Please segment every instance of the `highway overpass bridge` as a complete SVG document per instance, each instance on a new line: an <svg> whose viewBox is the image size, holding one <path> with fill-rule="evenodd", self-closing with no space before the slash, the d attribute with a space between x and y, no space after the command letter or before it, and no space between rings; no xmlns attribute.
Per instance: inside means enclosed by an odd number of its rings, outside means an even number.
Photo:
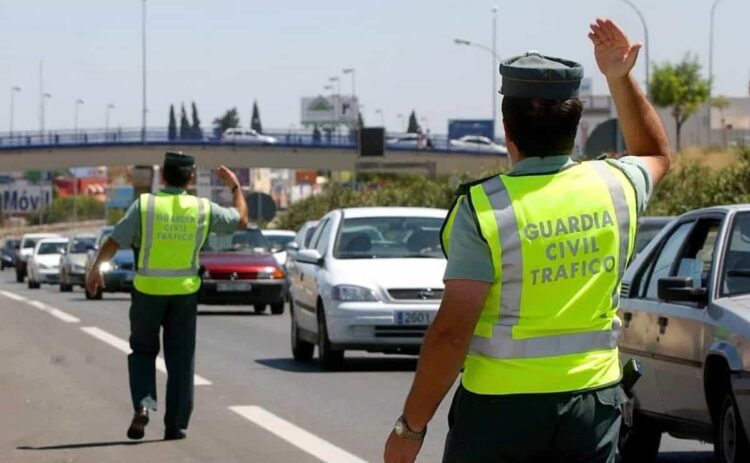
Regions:
<svg viewBox="0 0 750 463"><path fill-rule="evenodd" d="M421 149L388 146L384 157L359 157L356 143L348 136L313 137L310 133L287 132L271 134L278 142L266 145L248 142L229 143L217 138L180 139L169 135L165 129L148 130L145 134L139 129L125 131L117 130L106 131L94 130L0 134L0 172L90 166L146 165L161 163L165 151L180 151L194 155L201 166L212 167L222 164L234 167L243 167L330 170L335 171L377 171L418 173L429 175L464 173L475 176L508 164L505 155L451 149L444 137L430 137L430 148Z"/></svg>

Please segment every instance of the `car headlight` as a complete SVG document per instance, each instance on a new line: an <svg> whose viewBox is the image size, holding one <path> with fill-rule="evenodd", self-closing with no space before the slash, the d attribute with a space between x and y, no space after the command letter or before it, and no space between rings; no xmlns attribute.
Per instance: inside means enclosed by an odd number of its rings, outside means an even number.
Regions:
<svg viewBox="0 0 750 463"><path fill-rule="evenodd" d="M349 302L353 301L364 302L375 302L379 300L372 289L351 285L337 285L332 288L331 298L336 301Z"/></svg>
<svg viewBox="0 0 750 463"><path fill-rule="evenodd" d="M41 269L48 269L52 268L52 266L45 264L40 262L39 264L38 262L38 267Z"/></svg>
<svg viewBox="0 0 750 463"><path fill-rule="evenodd" d="M104 273L109 272L115 269L117 267L110 262L105 262L100 265L100 271Z"/></svg>
<svg viewBox="0 0 750 463"><path fill-rule="evenodd" d="M280 267L276 267L269 266L261 269L258 273L258 279L280 279L284 278L284 274Z"/></svg>

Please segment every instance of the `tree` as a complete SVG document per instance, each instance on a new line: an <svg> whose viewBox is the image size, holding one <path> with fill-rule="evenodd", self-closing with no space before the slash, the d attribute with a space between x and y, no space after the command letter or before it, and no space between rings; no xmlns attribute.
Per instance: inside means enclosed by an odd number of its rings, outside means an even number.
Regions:
<svg viewBox="0 0 750 463"><path fill-rule="evenodd" d="M650 88L651 97L656 107L671 108L671 114L674 119L677 139L676 148L678 152L681 148L681 130L686 120L699 109L700 105L708 101L710 92L710 82L700 76L701 66L698 62L696 57L689 54L678 64L665 63L657 65L651 77Z"/></svg>
<svg viewBox="0 0 750 463"><path fill-rule="evenodd" d="M168 132L168 139L171 141L177 139L177 132L176 119L174 109L174 105L170 105L169 117Z"/></svg>
<svg viewBox="0 0 750 463"><path fill-rule="evenodd" d="M180 139L189 139L191 134L191 129L184 105L183 103L181 109L181 114L179 134Z"/></svg>
<svg viewBox="0 0 750 463"><path fill-rule="evenodd" d="M259 133L262 133L262 127L257 101L254 101L253 106L251 122L251 128Z"/></svg>
<svg viewBox="0 0 750 463"><path fill-rule="evenodd" d="M408 124L407 133L418 133L418 132L420 128L417 119L415 111L413 110L410 115Z"/></svg>
<svg viewBox="0 0 750 463"><path fill-rule="evenodd" d="M192 102L192 119L191 134L191 138L197 140L202 140L203 136L202 130L200 126L200 119L198 115L198 111L195 102Z"/></svg>
<svg viewBox="0 0 750 463"><path fill-rule="evenodd" d="M213 122L214 128L214 135L219 138L225 130L229 128L235 128L240 126L240 121L237 109L233 108L226 111L225 114L220 117L216 118Z"/></svg>

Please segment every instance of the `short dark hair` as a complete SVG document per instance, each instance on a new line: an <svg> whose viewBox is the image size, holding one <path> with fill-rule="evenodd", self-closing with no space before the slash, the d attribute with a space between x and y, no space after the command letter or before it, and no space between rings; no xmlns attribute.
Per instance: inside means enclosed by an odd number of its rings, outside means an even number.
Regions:
<svg viewBox="0 0 750 463"><path fill-rule="evenodd" d="M182 188L187 187L194 173L194 166L176 166L172 164L164 164L162 168L162 175L167 186Z"/></svg>
<svg viewBox="0 0 750 463"><path fill-rule="evenodd" d="M522 98L505 96L502 102L502 112L505 125L510 137L524 157L543 157L555 155L568 154L573 150L578 127L583 109L583 104L578 98L559 100L553 100Z"/></svg>

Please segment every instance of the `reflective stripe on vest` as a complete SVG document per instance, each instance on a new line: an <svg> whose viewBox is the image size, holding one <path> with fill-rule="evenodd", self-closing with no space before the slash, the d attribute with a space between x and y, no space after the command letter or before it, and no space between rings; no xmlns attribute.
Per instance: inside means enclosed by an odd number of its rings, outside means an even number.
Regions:
<svg viewBox="0 0 750 463"><path fill-rule="evenodd" d="M491 251L495 278L477 324L466 361L462 382L469 391L481 394L506 394L563 392L603 386L616 382L620 375L617 341L621 325L616 316L620 281L633 248L637 215L634 190L622 172L604 162L597 161L574 165L557 173L529 176L497 176L474 186L464 199L470 201L481 232ZM446 225L443 235L446 249L449 245L452 223Z"/></svg>
<svg viewBox="0 0 750 463"><path fill-rule="evenodd" d="M206 239L209 223L209 200L188 195L175 195L160 193L156 195L146 194L140 197L142 228L138 269L135 277L134 286L140 292L152 295L183 295L195 293L200 288L199 265L199 253Z"/></svg>

